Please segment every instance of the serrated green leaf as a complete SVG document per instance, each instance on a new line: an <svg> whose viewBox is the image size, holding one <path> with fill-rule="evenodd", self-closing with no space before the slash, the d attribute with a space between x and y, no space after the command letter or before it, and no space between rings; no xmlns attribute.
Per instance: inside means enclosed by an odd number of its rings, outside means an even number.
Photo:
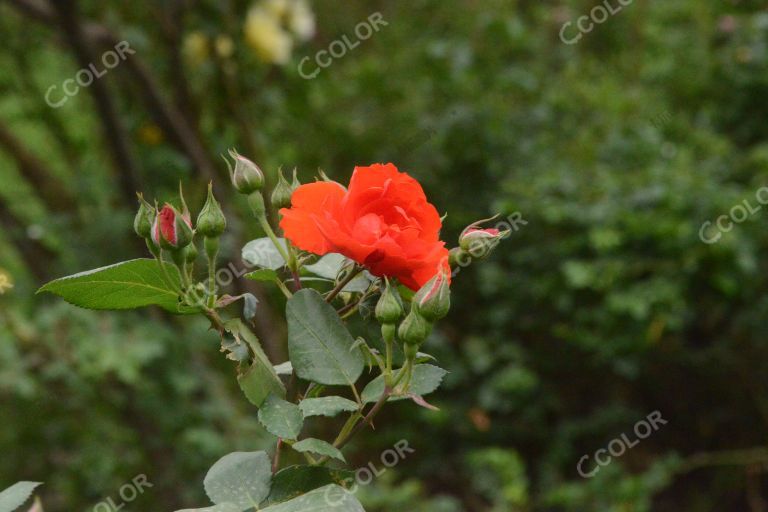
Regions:
<svg viewBox="0 0 768 512"><path fill-rule="evenodd" d="M436 366L427 364L419 364L414 366L414 372L408 392L415 395L422 396L426 395L436 390L439 386L443 378L448 372L445 370ZM360 397L364 403L370 403L378 401L384 391L384 381L383 376L379 376L368 384L364 389ZM390 401L406 398L401 396L391 396Z"/></svg>
<svg viewBox="0 0 768 512"><path fill-rule="evenodd" d="M242 259L248 263L259 267L273 270L277 270L285 265L285 261L280 253L270 238L265 237L250 241L242 248ZM280 237L278 241L287 252L286 240Z"/></svg>
<svg viewBox="0 0 768 512"><path fill-rule="evenodd" d="M348 491L340 486L331 484L312 491L286 502L270 506L262 510L262 512L365 512L359 501Z"/></svg>
<svg viewBox="0 0 768 512"><path fill-rule="evenodd" d="M285 387L275 371L274 367L264 352L258 339L246 325L240 319L233 319L225 322L225 329L229 332L238 340L245 341L251 349L253 356L249 364L240 365L237 378L239 384L249 401L258 407L271 394L281 397L285 396Z"/></svg>
<svg viewBox="0 0 768 512"><path fill-rule="evenodd" d="M326 303L317 291L310 289L302 289L294 294L287 302L286 311L288 322L288 345L290 357L296 374L303 379L326 385L352 385L360 376L364 367L364 358L358 349L354 347L354 340L334 309Z"/></svg>
<svg viewBox="0 0 768 512"><path fill-rule="evenodd" d="M245 278L256 281L271 282L278 278L278 275L276 271L268 268L263 268L258 270L245 274Z"/></svg>
<svg viewBox="0 0 768 512"><path fill-rule="evenodd" d="M233 452L219 459L209 470L204 480L204 486L206 493L214 504L224 506L231 504L236 506L238 511L243 511L256 506L264 500L270 492L271 472L271 463L266 451L256 452Z"/></svg>
<svg viewBox="0 0 768 512"><path fill-rule="evenodd" d="M345 463L346 461L341 451L327 442L319 439L311 438L307 438L292 445L293 449L300 452L309 452L335 458Z"/></svg>
<svg viewBox="0 0 768 512"><path fill-rule="evenodd" d="M39 482L21 481L0 492L0 511L11 511L15 510L25 503L31 496L35 489L43 483Z"/></svg>
<svg viewBox="0 0 768 512"><path fill-rule="evenodd" d="M102 310L120 310L155 305L174 313L191 312L180 310L178 293L171 288L159 263L153 259L135 259L57 279L44 285L37 292L48 292L58 295L68 302L84 308ZM168 264L166 268L175 288L180 286L180 276L175 266Z"/></svg>
<svg viewBox="0 0 768 512"><path fill-rule="evenodd" d="M320 487L331 484L346 486L354 482L354 472L347 470L339 470L321 466L296 465L287 467L279 471L273 476L270 494L267 500L267 505L283 502L297 497Z"/></svg>
<svg viewBox="0 0 768 512"><path fill-rule="evenodd" d="M271 394L262 404L258 414L258 418L261 424L271 433L277 437L292 440L297 439L303 425L304 418L301 411L297 405L281 399Z"/></svg>
<svg viewBox="0 0 768 512"><path fill-rule="evenodd" d="M298 406L305 417L316 416L320 415L325 416L332 417L344 411L357 411L358 405L354 402L345 398L337 396L327 396L329 397L311 398L307 398L301 401Z"/></svg>

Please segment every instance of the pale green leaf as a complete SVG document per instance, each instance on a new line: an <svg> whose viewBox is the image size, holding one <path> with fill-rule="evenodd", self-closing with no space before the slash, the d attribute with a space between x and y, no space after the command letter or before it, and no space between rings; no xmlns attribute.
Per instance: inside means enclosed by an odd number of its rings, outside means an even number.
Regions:
<svg viewBox="0 0 768 512"><path fill-rule="evenodd" d="M5 512L10 512L15 510L24 504L31 496L35 489L43 483L39 482L21 481L0 492L0 511Z"/></svg>
<svg viewBox="0 0 768 512"><path fill-rule="evenodd" d="M271 394L262 404L258 412L258 418L260 422L269 432L278 437L291 440L295 440L298 436L303 425L303 416L301 411L297 405L279 398Z"/></svg>
<svg viewBox="0 0 768 512"><path fill-rule="evenodd" d="M344 411L357 411L358 405L354 402L345 398L337 396L327 396L329 397L311 398L306 398L299 403L299 407L304 417L317 416L321 415L324 416L332 417Z"/></svg>
<svg viewBox="0 0 768 512"><path fill-rule="evenodd" d="M285 265L284 259L270 238L266 237L250 241L242 248L242 259L248 263L259 267L273 270L277 270ZM286 240L279 237L278 241L281 245L287 252Z"/></svg>
<svg viewBox="0 0 768 512"><path fill-rule="evenodd" d="M186 509L175 511L178 512L241 512L241 509L237 506L233 504L229 503L222 503L222 504L204 508L190 509Z"/></svg>
<svg viewBox="0 0 768 512"><path fill-rule="evenodd" d="M240 512L256 506L268 496L270 490L271 474L271 463L266 451L257 452L233 452L219 459L209 470L204 480L204 486L206 493L214 504L224 506L231 504L236 506Z"/></svg>
<svg viewBox="0 0 768 512"><path fill-rule="evenodd" d="M309 452L334 458L346 463L346 461L341 451L327 442L319 439L311 438L307 438L292 445L293 449L300 452Z"/></svg>
<svg viewBox="0 0 768 512"><path fill-rule="evenodd" d="M274 369L277 375L291 375L293 372L293 367L291 361L287 361L278 365L274 365Z"/></svg>
<svg viewBox="0 0 768 512"><path fill-rule="evenodd" d="M306 265L302 268L316 275L330 280L335 281L341 269L353 262L341 254L335 253L330 253L323 256L314 264ZM350 292L363 292L369 287L374 277L370 275L366 270L353 278L343 289L343 291Z"/></svg>

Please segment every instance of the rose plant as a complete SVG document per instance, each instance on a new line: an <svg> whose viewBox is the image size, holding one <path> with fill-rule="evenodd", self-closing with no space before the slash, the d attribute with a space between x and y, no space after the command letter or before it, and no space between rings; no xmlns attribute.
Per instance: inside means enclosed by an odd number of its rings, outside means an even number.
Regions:
<svg viewBox="0 0 768 512"><path fill-rule="evenodd" d="M40 288L83 308L116 310L155 305L175 314L203 314L219 334L222 351L235 363L239 386L253 405L264 428L276 438L272 451L234 452L223 457L212 466L203 482L213 506L198 511L237 512L256 509L270 512L325 511L361 511L363 506L344 488L353 478L338 463L346 462L342 450L353 437L369 426L388 401L410 399L420 407L433 408L424 397L438 388L446 371L431 363L435 359L420 350L438 320L449 312L452 263L485 257L509 232L480 228L480 221L463 230L458 247L449 250L440 239L441 218L416 180L389 163L356 168L347 188L322 174L317 182L301 185L294 175L291 183L281 175L269 200L279 210L281 238L268 220L263 192L264 175L257 165L232 150L231 181L237 191L247 196L248 204L266 237L249 242L243 249L243 260L257 268L244 277L275 284L284 296L289 360L278 365L269 360L249 325L257 303L251 295L233 297L221 293L216 278L219 239L226 229L226 218L209 185L207 199L194 222L180 190L180 206L151 204L140 195L133 229L145 241L152 258L136 259L54 280ZM347 416L335 438L326 440L302 436L303 426L310 418ZM345 322L354 315L379 323L382 343L371 343L351 333ZM301 454L307 463L281 468L281 450L289 448ZM244 301L243 315L225 319L224 310L238 299ZM207 262L207 275L201 276L195 269L201 240ZM359 384L366 367L376 375Z"/></svg>

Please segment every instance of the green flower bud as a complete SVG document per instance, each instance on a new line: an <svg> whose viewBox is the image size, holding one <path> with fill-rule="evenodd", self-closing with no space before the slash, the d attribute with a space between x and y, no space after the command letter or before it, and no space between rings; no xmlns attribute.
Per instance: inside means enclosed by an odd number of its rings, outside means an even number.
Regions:
<svg viewBox="0 0 768 512"><path fill-rule="evenodd" d="M412 308L409 313L400 325L398 329L398 337L407 345L420 345L426 340L432 329L432 324L419 313L416 308Z"/></svg>
<svg viewBox="0 0 768 512"><path fill-rule="evenodd" d="M297 169L298 168L294 167L291 185L291 192L294 192L301 184L297 177Z"/></svg>
<svg viewBox="0 0 768 512"><path fill-rule="evenodd" d="M144 199L142 193L137 194L140 206L138 211L134 220L134 230L140 238L151 239L152 227L156 214L156 210Z"/></svg>
<svg viewBox="0 0 768 512"><path fill-rule="evenodd" d="M443 270L441 270L417 292L412 301L413 307L419 311L424 318L431 322L438 320L446 315L450 308L450 289L448 274Z"/></svg>
<svg viewBox="0 0 768 512"><path fill-rule="evenodd" d="M273 191L271 198L271 202L274 208L278 209L283 208L287 208L291 206L291 198L293 191L291 184L284 177L281 168L278 173L279 175L279 180Z"/></svg>
<svg viewBox="0 0 768 512"><path fill-rule="evenodd" d="M228 151L234 162L234 169L225 158L234 187L242 194L250 194L261 189L264 183L264 175L260 168L254 163L248 159L240 155L234 150Z"/></svg>
<svg viewBox="0 0 768 512"><path fill-rule="evenodd" d="M224 231L226 227L226 219L217 200L214 197L212 189L212 183L209 183L207 199L197 219L197 231L205 237L219 237Z"/></svg>
<svg viewBox="0 0 768 512"><path fill-rule="evenodd" d="M188 265L194 263L198 255L198 250L194 242L188 245L184 250L185 260Z"/></svg>
<svg viewBox="0 0 768 512"><path fill-rule="evenodd" d="M394 324L401 318L404 312L401 300L399 294L394 286L387 279L385 288L375 308L375 315L378 322L382 324Z"/></svg>

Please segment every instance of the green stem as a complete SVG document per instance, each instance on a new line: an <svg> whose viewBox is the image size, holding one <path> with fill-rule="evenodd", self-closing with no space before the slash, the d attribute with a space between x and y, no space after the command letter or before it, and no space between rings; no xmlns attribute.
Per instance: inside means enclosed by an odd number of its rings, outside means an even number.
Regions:
<svg viewBox="0 0 768 512"><path fill-rule="evenodd" d="M364 269L361 267L356 267L350 271L336 286L325 298L326 302L330 303L343 289L350 282Z"/></svg>
<svg viewBox="0 0 768 512"><path fill-rule="evenodd" d="M182 290L177 286L176 286L175 282L171 277L167 269L165 260L163 257L163 252L161 249L157 258L160 265L164 275L170 286L174 291L180 294Z"/></svg>
<svg viewBox="0 0 768 512"><path fill-rule="evenodd" d="M274 281L285 296L285 297L290 299L292 296L292 294L282 281L281 279L275 277Z"/></svg>
<svg viewBox="0 0 768 512"><path fill-rule="evenodd" d="M263 213L262 215L257 216L258 221L260 225L267 235L271 240L286 263L287 265L290 260L290 256L286 251L282 244L280 244L278 239L267 219Z"/></svg>

